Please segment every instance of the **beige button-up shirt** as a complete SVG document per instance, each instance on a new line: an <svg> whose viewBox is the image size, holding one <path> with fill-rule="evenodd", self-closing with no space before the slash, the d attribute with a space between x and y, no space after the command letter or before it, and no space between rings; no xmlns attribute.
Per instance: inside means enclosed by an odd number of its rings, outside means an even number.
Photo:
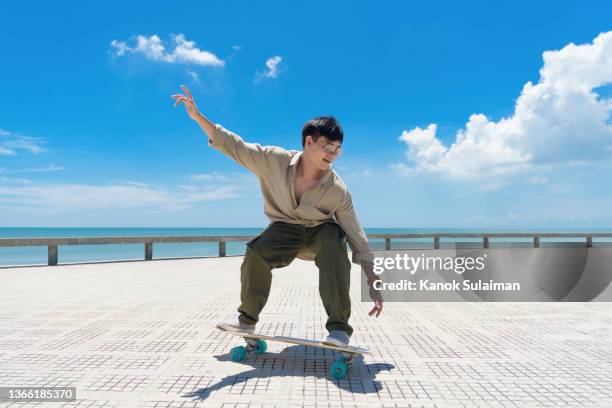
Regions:
<svg viewBox="0 0 612 408"><path fill-rule="evenodd" d="M318 182L304 192L298 206L294 191L296 168L303 152L293 150L289 151L275 146L264 146L254 143L247 143L238 135L216 123L213 140L209 140L209 144L255 174L259 179L264 201L264 212L271 222L279 221L313 227L329 221L339 224L345 233L352 252L352 262L359 263L363 260L372 261L373 256L365 234L360 224L353 206L350 192L339 176L331 167L326 170ZM304 251L297 256L303 259L312 260L315 255Z"/></svg>

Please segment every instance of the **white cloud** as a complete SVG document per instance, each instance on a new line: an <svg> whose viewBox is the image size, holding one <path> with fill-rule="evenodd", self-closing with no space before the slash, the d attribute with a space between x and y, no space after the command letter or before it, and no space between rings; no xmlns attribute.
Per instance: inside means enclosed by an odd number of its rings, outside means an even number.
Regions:
<svg viewBox="0 0 612 408"><path fill-rule="evenodd" d="M11 178L5 177L0 177L0 182L9 184L11 183L26 184L30 184L31 182L30 180L26 179ZM1 199L0 201L1 203Z"/></svg>
<svg viewBox="0 0 612 408"><path fill-rule="evenodd" d="M266 65L268 69L268 70L265 74L266 77L272 78L276 78L278 74L278 70L277 68L278 64L282 61L282 57L278 56L273 56L275 57L270 58L266 61Z"/></svg>
<svg viewBox="0 0 612 408"><path fill-rule="evenodd" d="M375 175L370 165L366 165L358 164L354 164L350 167L344 166L339 166L335 169L341 173L342 177L348 177L361 180L367 179Z"/></svg>
<svg viewBox="0 0 612 408"><path fill-rule="evenodd" d="M136 36L136 44L133 48L123 41L115 40L111 41L111 45L114 49L113 57L120 57L130 53L140 53L150 60L171 63L180 63L193 64L207 66L224 66L225 62L209 51L202 50L197 47L195 42L187 40L184 34L171 35L173 46L172 50L168 51L159 36L154 34L149 37L141 35Z"/></svg>
<svg viewBox="0 0 612 408"><path fill-rule="evenodd" d="M485 225L500 224L506 225L519 223L525 221L525 217L522 215L514 213L508 213L508 214L496 216L486 216L481 214L470 217L464 222L468 225L473 224Z"/></svg>
<svg viewBox="0 0 612 408"><path fill-rule="evenodd" d="M191 176L191 179L196 180L205 180L209 181L211 180L222 181L226 181L230 179L231 177L235 177L237 175L235 174L231 175L218 172L214 171L216 172L208 173L195 174Z"/></svg>
<svg viewBox="0 0 612 408"><path fill-rule="evenodd" d="M51 164L46 167L40 168L31 168L21 169L11 170L1 169L5 171L3 172L10 173L15 173L36 172L50 172L55 171L64 170L64 167L53 165L55 164Z"/></svg>
<svg viewBox="0 0 612 408"><path fill-rule="evenodd" d="M200 82L200 81L199 77L197 73L193 71L187 71L187 74L196 82Z"/></svg>
<svg viewBox="0 0 612 408"><path fill-rule="evenodd" d="M3 142L3 146L16 150L27 150L34 154L38 154L45 151L45 149L41 147L38 143L37 139L29 137L23 136L17 136L14 140Z"/></svg>
<svg viewBox="0 0 612 408"><path fill-rule="evenodd" d="M0 135L3 138L0 142L0 155L18 156L18 150L25 150L35 154L46 152L46 150L40 145L46 143L42 138L38 138L26 136L0 129Z"/></svg>
<svg viewBox="0 0 612 408"><path fill-rule="evenodd" d="M397 171L408 174L419 172L439 173L450 178L461 180L487 180L489 189L497 189L509 182L513 175L521 175L558 164L585 161L609 160L612 147L612 128L610 121L612 110L612 99L597 94L594 89L612 82L612 31L596 36L592 43L577 45L571 43L559 50L544 52L539 82L535 84L527 81L516 101L514 114L494 122L481 113L471 115L464 128L457 132L454 142L446 147L436 135L436 124L431 124L424 129L419 127L403 131L399 139L408 146L407 157L414 164L411 168L401 163L394 166ZM531 179L531 183L540 184L546 180L542 175Z"/></svg>
<svg viewBox="0 0 612 408"><path fill-rule="evenodd" d="M548 179L542 176L534 176L530 178L529 179L529 183L538 185L545 184L548 182Z"/></svg>
<svg viewBox="0 0 612 408"><path fill-rule="evenodd" d="M408 143L411 148L408 152L408 158L426 167L430 168L438 163L445 155L448 149L443 146L439 139L435 137L437 126L436 124L431 124L425 130L418 127L410 131L404 131L400 137L400 139Z"/></svg>
<svg viewBox="0 0 612 408"><path fill-rule="evenodd" d="M239 189L237 185L196 187L187 189L183 188L171 190L162 186L153 186L143 183L127 181L120 183L105 185L70 184L59 184L16 186L0 186L0 205L6 208L22 211L36 210L61 211L107 209L145 208L170 211L189 209L193 203L221 200L239 197Z"/></svg>
<svg viewBox="0 0 612 408"><path fill-rule="evenodd" d="M135 49L130 48L125 42L116 40L112 40L111 42L111 46L115 48L115 50L113 56L115 57L119 57L124 55L129 52L133 52L136 50Z"/></svg>
<svg viewBox="0 0 612 408"><path fill-rule="evenodd" d="M0 146L0 155L8 155L15 156L16 154L16 152L14 150L6 148L7 147Z"/></svg>
<svg viewBox="0 0 612 408"><path fill-rule="evenodd" d="M279 69L279 65L282 60L282 56L274 56L268 59L267 59L265 64L267 68L266 72L256 74L256 81L266 78L276 79L280 72Z"/></svg>
<svg viewBox="0 0 612 408"><path fill-rule="evenodd" d="M575 214L569 214L565 212L555 211L551 211L544 214L544 218L548 220L552 220L556 221L561 220L566 221L570 220L574 220L578 218Z"/></svg>

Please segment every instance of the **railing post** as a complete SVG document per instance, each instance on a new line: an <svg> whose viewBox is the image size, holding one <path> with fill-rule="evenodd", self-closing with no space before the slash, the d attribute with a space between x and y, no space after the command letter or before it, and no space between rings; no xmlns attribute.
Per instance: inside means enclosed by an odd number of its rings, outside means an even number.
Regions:
<svg viewBox="0 0 612 408"><path fill-rule="evenodd" d="M58 261L58 250L57 245L49 245L48 248L48 265L50 266L57 265Z"/></svg>
<svg viewBox="0 0 612 408"><path fill-rule="evenodd" d="M539 248L540 246L540 237L537 237L537 236L533 238L533 242L534 248Z"/></svg>
<svg viewBox="0 0 612 408"><path fill-rule="evenodd" d="M438 236L434 236L434 249L439 249L440 247L440 237Z"/></svg>
<svg viewBox="0 0 612 408"><path fill-rule="evenodd" d="M483 248L489 248L489 237L485 237L487 236L483 237Z"/></svg>
<svg viewBox="0 0 612 408"><path fill-rule="evenodd" d="M586 239L586 246L590 248L591 247L593 246L592 238L591 236L587 236Z"/></svg>
<svg viewBox="0 0 612 408"><path fill-rule="evenodd" d="M391 250L391 238L385 238L385 250Z"/></svg>
<svg viewBox="0 0 612 408"><path fill-rule="evenodd" d="M151 242L146 242L145 245L145 260L152 260L153 252L153 243Z"/></svg>
<svg viewBox="0 0 612 408"><path fill-rule="evenodd" d="M219 257L225 257L226 255L226 242L224 241L219 241Z"/></svg>

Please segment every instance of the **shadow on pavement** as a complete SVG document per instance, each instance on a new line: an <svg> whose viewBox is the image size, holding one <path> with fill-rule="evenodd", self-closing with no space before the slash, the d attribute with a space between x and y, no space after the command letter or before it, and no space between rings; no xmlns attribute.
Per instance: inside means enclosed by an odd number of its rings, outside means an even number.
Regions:
<svg viewBox="0 0 612 408"><path fill-rule="evenodd" d="M245 360L233 363L251 366L253 369L237 374L228 376L206 388L201 388L180 396L187 398L194 398L194 400L205 400L214 392L226 387L230 387L257 378L265 378L295 376L313 377L328 380L344 390L359 394L365 394L378 393L382 388L380 381L375 380L376 375L383 371L389 371L395 368L392 364L384 363L365 364L363 356L359 355L355 357L347 376L342 380L334 380L329 373L329 368L339 354L321 356L313 355L307 352L307 346L288 346L280 353L267 353L257 356L250 353ZM227 362L233 362L228 354L214 356L218 361Z"/></svg>

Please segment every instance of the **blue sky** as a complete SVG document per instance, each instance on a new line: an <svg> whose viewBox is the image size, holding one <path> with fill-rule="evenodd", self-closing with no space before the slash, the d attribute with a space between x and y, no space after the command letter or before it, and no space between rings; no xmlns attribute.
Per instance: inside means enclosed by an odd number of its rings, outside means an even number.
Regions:
<svg viewBox="0 0 612 408"><path fill-rule="evenodd" d="M191 89L203 114L250 141L299 150L302 123L315 116L329 113L337 117L345 130L345 151L333 166L350 187L360 219L365 227L463 228L612 227L611 205L612 96L612 3L604 1L564 2L453 2L425 4L398 2L223 2L10 2L0 4L0 226L126 226L259 227L267 224L256 179L227 158L208 147L205 136L183 111L174 108L170 97L183 83Z"/></svg>

